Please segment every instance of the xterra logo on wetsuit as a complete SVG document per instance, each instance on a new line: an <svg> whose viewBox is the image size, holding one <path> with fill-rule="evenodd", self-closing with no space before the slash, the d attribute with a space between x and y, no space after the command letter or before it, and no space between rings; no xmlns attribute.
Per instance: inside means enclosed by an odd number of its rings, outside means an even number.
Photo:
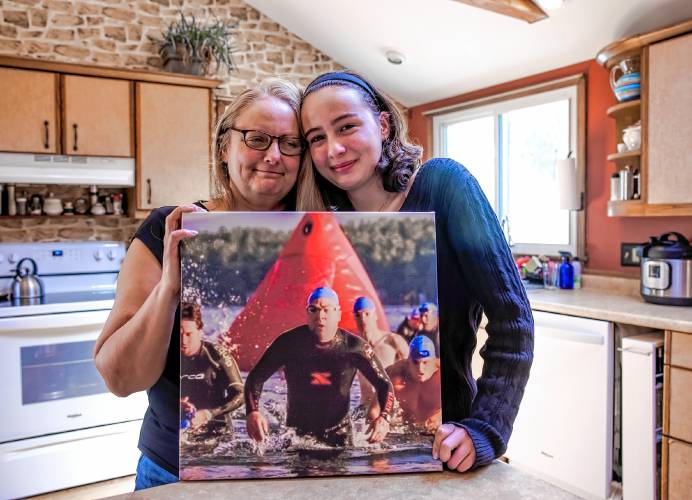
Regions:
<svg viewBox="0 0 692 500"><path fill-rule="evenodd" d="M201 380L205 378L205 373L199 373L195 374L181 374L180 378L182 379L197 380Z"/></svg>
<svg viewBox="0 0 692 500"><path fill-rule="evenodd" d="M332 385L331 378L332 373L328 372L311 372L311 385L318 386L328 386Z"/></svg>

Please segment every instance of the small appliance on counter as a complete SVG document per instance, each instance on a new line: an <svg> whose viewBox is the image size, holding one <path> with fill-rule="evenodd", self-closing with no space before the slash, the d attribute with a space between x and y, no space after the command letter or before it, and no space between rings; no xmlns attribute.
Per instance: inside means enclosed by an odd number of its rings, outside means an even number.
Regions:
<svg viewBox="0 0 692 500"><path fill-rule="evenodd" d="M658 237L651 237L649 242L643 246L641 266L641 295L645 301L657 304L687 306L692 306L692 247L689 242L682 234L675 232L669 232Z"/></svg>

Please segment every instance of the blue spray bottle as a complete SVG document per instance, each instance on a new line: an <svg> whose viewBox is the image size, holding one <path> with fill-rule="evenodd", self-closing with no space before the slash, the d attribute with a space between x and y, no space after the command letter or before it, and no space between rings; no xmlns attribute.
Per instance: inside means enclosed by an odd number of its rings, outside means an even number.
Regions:
<svg viewBox="0 0 692 500"><path fill-rule="evenodd" d="M574 268L570 261L571 254L568 252L560 252L562 262L559 268L559 285L561 289L574 289Z"/></svg>

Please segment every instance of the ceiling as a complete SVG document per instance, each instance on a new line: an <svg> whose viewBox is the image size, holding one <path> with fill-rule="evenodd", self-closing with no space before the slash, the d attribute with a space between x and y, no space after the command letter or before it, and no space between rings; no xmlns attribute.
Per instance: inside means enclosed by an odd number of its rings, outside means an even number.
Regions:
<svg viewBox="0 0 692 500"><path fill-rule="evenodd" d="M362 73L405 106L410 107L594 58L600 49L619 38L641 33L692 18L692 0L567 0L560 9L549 11L549 18L532 24L450 0L245 0L251 5L344 66ZM384 55L387 49L396 49L407 57L399 67L388 63Z"/></svg>

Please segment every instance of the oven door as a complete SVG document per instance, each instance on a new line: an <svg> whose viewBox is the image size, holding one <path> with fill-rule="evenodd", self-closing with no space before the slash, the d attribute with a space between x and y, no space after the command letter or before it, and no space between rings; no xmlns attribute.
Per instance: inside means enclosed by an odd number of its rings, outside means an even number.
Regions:
<svg viewBox="0 0 692 500"><path fill-rule="evenodd" d="M0 426L0 442L4 442L55 433L141 419L147 407L146 393L140 392L125 398L119 398L110 393L93 363L92 355L95 342L110 311L103 310L9 318L0 318L0 378L3 382L3 418L5 425Z"/></svg>

